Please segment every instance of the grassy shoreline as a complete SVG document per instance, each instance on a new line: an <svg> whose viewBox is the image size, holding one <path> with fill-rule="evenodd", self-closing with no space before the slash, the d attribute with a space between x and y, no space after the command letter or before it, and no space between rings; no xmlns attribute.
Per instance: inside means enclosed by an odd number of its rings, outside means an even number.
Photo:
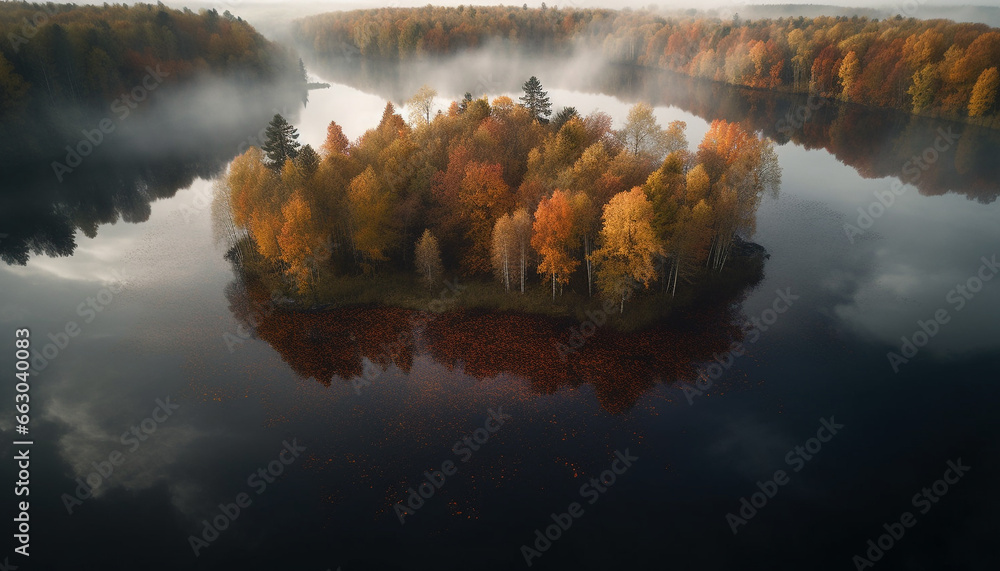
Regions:
<svg viewBox="0 0 1000 571"><path fill-rule="evenodd" d="M310 295L300 295L279 270L270 266L257 256L244 256L244 264L233 264L244 279L259 281L272 293L272 304L275 308L296 311L323 312L338 309L369 306L398 308L433 313L476 311L533 315L580 322L588 319L588 312L604 311L606 299L596 292L589 297L585 277L577 275L553 301L550 285L534 280L528 283L523 294L518 291L505 292L499 283L484 276L469 277L449 273L431 289L414 273L386 269L375 276L320 274ZM686 283L682 281L674 297L660 290L660 282L651 283L648 289L638 286L620 314L618 300L614 300L609 326L619 331L635 331L672 316L680 310L691 310L703 304L737 301L760 283L767 254L761 246L742 241L735 249L731 262L719 273L703 268Z"/></svg>

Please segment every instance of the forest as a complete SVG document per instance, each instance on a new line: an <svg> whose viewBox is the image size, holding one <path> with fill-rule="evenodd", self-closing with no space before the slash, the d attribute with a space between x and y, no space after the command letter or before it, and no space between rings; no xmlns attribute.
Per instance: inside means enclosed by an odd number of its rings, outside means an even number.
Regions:
<svg viewBox="0 0 1000 571"><path fill-rule="evenodd" d="M703 17L668 18L648 11L509 7L467 7L449 8L428 6L421 8L390 8L325 14L297 22L294 32L300 43L321 56L356 55L367 58L390 61L449 55L472 48L544 50L548 53L568 53L581 48L599 50L609 62L670 70L691 76L752 88L816 94L853 103L1000 127L1000 72L1000 30L981 24L897 17L882 20L853 16L740 20L738 16L729 21Z"/></svg>
<svg viewBox="0 0 1000 571"><path fill-rule="evenodd" d="M259 82L304 81L304 72L292 51L266 40L247 23L227 12L221 15L216 10L180 11L153 4L86 6L67 4L31 4L24 2L0 2L0 34L5 39L0 48L0 139L12 142L12 151L21 152L43 146L39 125L63 126L90 112L105 112L115 98L141 84L150 69L158 70L168 84L182 83L202 74L250 85Z"/></svg>
<svg viewBox="0 0 1000 571"><path fill-rule="evenodd" d="M570 107L553 114L551 101L535 76L525 82L518 104L506 96L455 101L445 110L434 111L435 90L425 86L407 102L408 121L388 102L379 125L352 142L333 121L321 150L298 145L296 131L278 114L269 125L267 143L236 158L226 176L218 180L216 219L236 261L259 276L279 276L289 294L311 304L334 303L338 283L363 275L370 286L400 272L418 275L431 290L450 274L491 279L513 297L543 283L555 300L574 279L584 295L614 300L620 313L634 292L650 290L658 283L662 298L675 296L680 283L693 283L704 274L723 271L740 243L755 232L757 208L765 195L779 192L781 173L772 142L732 122L715 121L695 151L689 149L683 121L659 126L649 104L635 104L619 129L602 111L583 116Z"/></svg>

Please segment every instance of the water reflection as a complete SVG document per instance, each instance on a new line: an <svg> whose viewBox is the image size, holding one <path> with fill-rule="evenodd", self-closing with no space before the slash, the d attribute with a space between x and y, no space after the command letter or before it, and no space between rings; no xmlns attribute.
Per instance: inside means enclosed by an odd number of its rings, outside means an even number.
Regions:
<svg viewBox="0 0 1000 571"><path fill-rule="evenodd" d="M808 149L824 149L865 178L893 177L917 188L922 195L960 194L984 204L993 202L1000 193L1000 164L994 159L1000 152L1000 131L931 118L819 99L736 87L655 70L597 64L582 72L575 63L580 56L556 67L557 72L548 75L546 86L615 96L624 101L644 100L658 106L673 106L710 121L716 119L743 122L781 144L789 142ZM517 57L501 61L473 56L461 56L449 60L398 65L364 62L348 63L339 58L315 63L323 76L403 104L424 82L433 85L447 97L460 97L463 92L516 93L531 70L552 69L548 63L533 61L528 65ZM935 152L931 150L943 132L955 140L945 151Z"/></svg>
<svg viewBox="0 0 1000 571"><path fill-rule="evenodd" d="M602 407L612 414L626 413L642 395L659 384L693 379L696 365L724 354L745 335L739 310L748 293L763 280L763 262L759 262L748 285L712 291L694 302L693 306L638 332L619 332L608 326L600 327L575 352L560 351L559 346L573 346L580 322L529 315L469 310L433 314L388 307L361 307L321 310L299 310L276 307L265 285L242 274L225 289L230 310L243 327L241 332L267 342L300 378L315 380L327 386L335 382L360 386L393 366L408 374L417 355L426 355L449 369L482 380L508 375L527 382L534 394L552 394L564 388L591 384Z"/></svg>
<svg viewBox="0 0 1000 571"><path fill-rule="evenodd" d="M152 201L171 197L179 190L189 187L197 178L212 179L252 140L275 111L296 118L303 98L302 90L262 86L253 90L213 82L187 88L165 88L156 95L160 98L118 125L114 131L101 135L99 141L78 163L67 161L66 145L76 146L84 140L84 131L68 129L65 125L41 125L25 140L24 152L3 161L3 187L0 198L0 257L7 264L27 264L31 255L72 256L77 246L76 231L92 239L101 225L122 221L133 224L148 220ZM74 124L94 127L104 118L98 115ZM71 171L54 172L54 162L72 165Z"/></svg>

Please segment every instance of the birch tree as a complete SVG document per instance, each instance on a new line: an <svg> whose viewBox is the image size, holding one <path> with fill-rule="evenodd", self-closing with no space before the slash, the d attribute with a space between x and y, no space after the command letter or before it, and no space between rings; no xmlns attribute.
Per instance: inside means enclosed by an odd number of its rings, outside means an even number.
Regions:
<svg viewBox="0 0 1000 571"><path fill-rule="evenodd" d="M571 252L575 245L575 237L573 218L573 212L568 193L557 189L551 196L542 200L536 212L531 243L541 257L537 270L539 274L547 276L552 284L552 295L555 300L557 283L561 285L568 283L570 274L579 264L579 260L574 259Z"/></svg>
<svg viewBox="0 0 1000 571"><path fill-rule="evenodd" d="M443 265L441 260L440 251L437 239L429 229L425 229L415 248L415 264L418 272L423 280L429 288L433 287L440 277L443 272Z"/></svg>
<svg viewBox="0 0 1000 571"><path fill-rule="evenodd" d="M653 206L639 186L630 191L617 194L604 208L602 217L601 248L593 253L594 262L597 267L597 283L603 294L609 297L618 296L620 300L620 314L624 309L624 304L636 284L642 284L645 288L656 275L654 260L664 253L652 227L653 217Z"/></svg>

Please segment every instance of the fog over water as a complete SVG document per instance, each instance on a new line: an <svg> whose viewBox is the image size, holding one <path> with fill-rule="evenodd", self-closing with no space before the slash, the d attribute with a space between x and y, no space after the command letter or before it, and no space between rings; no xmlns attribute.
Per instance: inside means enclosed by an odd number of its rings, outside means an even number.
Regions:
<svg viewBox="0 0 1000 571"><path fill-rule="evenodd" d="M49 171L24 169L22 186L3 203L0 230L30 246L50 238L55 256L30 252L26 264L0 264L0 327L31 323L41 347L73 321L84 331L43 363L32 396L42 414L38 421L37 537L58 538L37 554L42 568L65 569L83 562L106 569L269 569L313 569L515 569L524 564L519 549L553 513L580 499L578 488L626 448L641 458L537 565L548 569L650 568L650 561L690 569L846 569L884 522L910 508L910 496L940 477L947 461L960 457L974 469L879 565L879 569L949 568L986 569L993 559L1000 453L995 411L1000 345L1000 281L989 282L960 311L946 296L978 272L1000 243L996 132L927 119L828 104L800 129L784 130L778 125L806 101L606 65L595 54L579 52L572 58L492 57L487 50L433 63L381 67L306 57L310 78L332 86L310 92L307 106L296 93L247 94L225 83L160 93L61 185ZM529 75L539 76L554 106L609 113L619 127L635 101L650 101L660 125L682 119L694 148L716 118L739 119L776 140L783 176L780 196L763 200L754 239L769 252L762 280L724 307L636 338L637 350L620 354L592 344L579 369L565 371L546 355L545 335L568 324L530 317L515 323L533 332L511 348L494 343L513 321L507 316L460 316L422 334L408 358L380 366L379 378L358 395L352 382L379 358L371 348L409 327L400 313L369 309L314 316L252 315L251 291L236 276L212 230L211 183L278 110L298 128L301 142L319 147L332 120L353 140L378 123L387 100L400 105L424 83L437 89L439 110L464 94L516 97ZM452 443L482 426L488 408L502 407L514 417L406 526L400 526L391 508L426 471L452 457ZM201 557L194 558L186 538L247 487L247 476L274 459L291 438L308 449ZM819 419L833 416L846 427L736 536L724 517L785 463L786 452L815 435ZM761 316L788 287L800 299L702 396L690 404L680 385L738 335L733 324ZM168 396L181 407L80 507L69 516L61 497L121 445L120 436ZM896 375L885 356L942 307L952 320ZM962 135L918 181L901 174L906 159L934 144L939 129L951 126ZM899 180L907 189L857 237L844 229ZM80 309L124 273L123 287L99 313ZM9 399L0 404L0 428L9 436L14 412ZM224 336L246 329L255 333L234 346Z"/></svg>

